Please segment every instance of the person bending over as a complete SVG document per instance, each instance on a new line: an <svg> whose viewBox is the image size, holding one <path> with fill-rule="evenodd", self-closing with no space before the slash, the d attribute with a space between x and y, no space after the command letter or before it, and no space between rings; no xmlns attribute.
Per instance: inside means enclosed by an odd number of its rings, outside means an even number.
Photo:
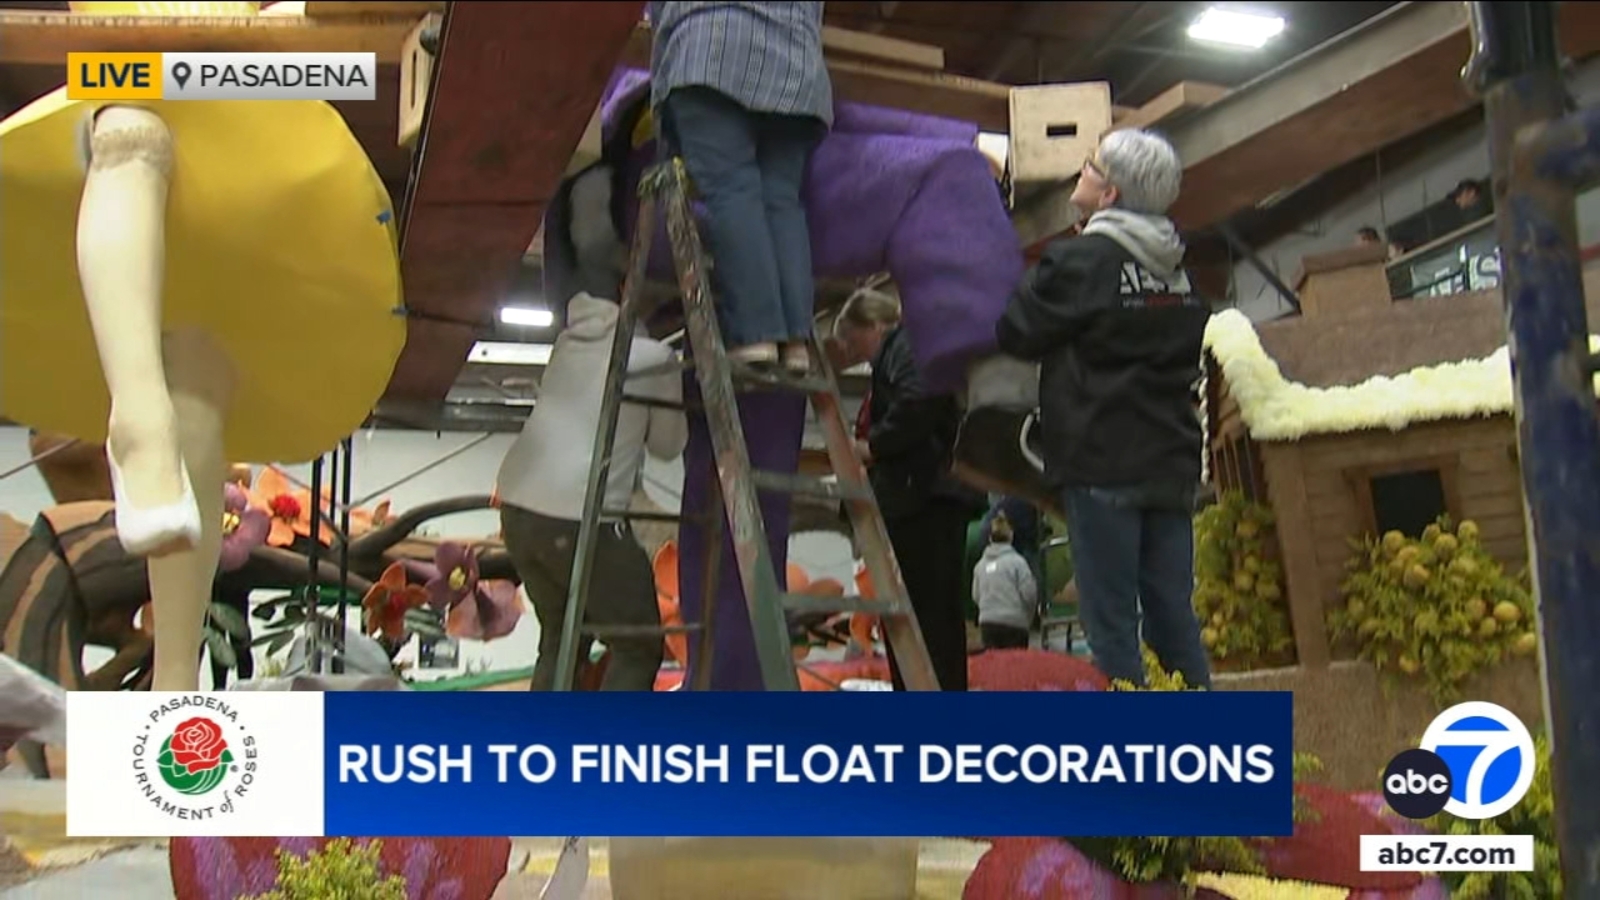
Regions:
<svg viewBox="0 0 1600 900"><path fill-rule="evenodd" d="M810 364L806 343L813 330L814 282L807 220L801 197L802 180L811 154L833 123L833 94L821 47L823 2L654 2L649 5L653 34L650 90L665 144L682 159L706 210L705 227L711 252L719 318L730 360L761 367L779 362L796 375L806 373Z"/></svg>
<svg viewBox="0 0 1600 900"><path fill-rule="evenodd" d="M540 625L539 651L530 690L553 690L579 526L581 520L609 358L619 310L615 303L581 292L568 301L566 327L558 337L541 380L538 401L501 465L496 488L505 543ZM652 565L626 521L603 517L599 529L585 619L589 625L661 626ZM646 454L668 461L683 453L688 433L681 411L624 402L618 421L603 508L628 509ZM605 639L613 654L600 689L652 691L663 656L663 640L660 634ZM628 378L628 395L681 403L682 383L678 372L663 369L662 373ZM633 339L629 364L630 372L665 367L672 359L671 350L641 331ZM580 641L579 662L588 658L589 639Z"/></svg>
<svg viewBox="0 0 1600 900"><path fill-rule="evenodd" d="M1046 478L1061 492L1081 600L1081 613L1093 657L1108 677L1144 684L1140 631L1166 670L1180 672L1192 687L1209 687L1209 667L1193 608L1193 510L1201 472L1202 432L1194 401L1209 310L1181 265L1185 248L1166 212L1178 196L1183 169L1172 145L1149 131L1131 129L1109 133L1084 165L1070 200L1088 218L1080 235L1052 242L1015 291L995 332L1001 348L1014 356L1041 361L1040 390Z"/></svg>
<svg viewBox="0 0 1600 900"><path fill-rule="evenodd" d="M1037 600L1037 586L1032 568L1013 546L1013 530L1005 515L1000 514L990 520L990 541L973 572L972 591L979 608L979 624L985 649L1026 649L1029 645L1030 627Z"/></svg>
<svg viewBox="0 0 1600 900"><path fill-rule="evenodd" d="M869 360L871 369L867 439L857 442L857 452L867 465L869 479L942 690L967 690L967 640L962 588L968 576L963 555L967 526L984 508L984 497L957 481L950 472L953 446L961 417L953 395L929 395L921 384L907 333L899 326L899 304L886 294L865 289L850 297L834 326L842 369ZM891 647L889 654L892 676L897 691L905 687Z"/></svg>

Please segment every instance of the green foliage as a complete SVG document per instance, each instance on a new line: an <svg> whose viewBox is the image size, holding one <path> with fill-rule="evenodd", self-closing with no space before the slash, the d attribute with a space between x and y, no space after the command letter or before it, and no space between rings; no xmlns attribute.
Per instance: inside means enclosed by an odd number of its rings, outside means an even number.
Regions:
<svg viewBox="0 0 1600 900"><path fill-rule="evenodd" d="M1440 705L1455 701L1466 678L1511 656L1531 656L1537 649L1532 597L1522 579L1512 577L1481 547L1476 524L1468 520L1453 530L1448 518L1443 517L1416 541L1395 531L1351 543L1356 555L1349 561L1342 589L1345 605L1328 613L1332 637L1354 641L1359 657L1371 662L1388 677L1422 681Z"/></svg>
<svg viewBox="0 0 1600 900"><path fill-rule="evenodd" d="M1168 672L1163 669L1156 654L1147 646L1142 646L1141 651L1145 673L1146 687L1139 687L1124 679L1114 679L1111 683L1111 691L1181 691L1190 689L1180 672Z"/></svg>
<svg viewBox="0 0 1600 900"><path fill-rule="evenodd" d="M405 900L407 893L405 879L398 875L382 876L379 863L382 842L374 841L358 846L348 839L341 838L331 842L322 849L302 858L280 848L277 853L279 870L275 889L247 900Z"/></svg>
<svg viewBox="0 0 1600 900"><path fill-rule="evenodd" d="M211 602L209 606L202 633L205 644L210 651L212 661L221 668L236 669L240 662L232 644L232 640L239 640L248 645L252 640L251 627L247 619L232 607L218 602Z"/></svg>
<svg viewBox="0 0 1600 900"><path fill-rule="evenodd" d="M1109 838L1068 838L1078 850L1111 870L1123 879L1138 883L1157 881L1191 883L1195 874L1202 872L1222 872L1255 875L1266 874L1256 849L1246 840L1236 837L1177 837L1142 836ZM1112 691L1176 691L1191 690L1180 673L1164 671L1153 652L1146 646L1143 651L1147 687L1140 688L1125 680L1112 681ZM1293 760L1294 779L1298 781L1322 769L1322 762L1310 753L1296 753ZM1312 815L1311 809L1299 803L1297 797L1295 821L1307 821Z"/></svg>
<svg viewBox="0 0 1600 900"><path fill-rule="evenodd" d="M1274 521L1269 508L1249 501L1241 491L1229 491L1195 517L1195 578L1194 608L1202 626L1202 641L1219 667L1240 670L1292 663L1293 636L1282 588L1282 570L1274 557L1277 548Z"/></svg>
<svg viewBox="0 0 1600 900"><path fill-rule="evenodd" d="M1058 596L1067 583L1075 576L1075 570L1070 544L1063 540L1042 551L1042 566L1046 583L1045 588L1047 596L1051 598ZM1064 538L1068 533L1063 520L1048 514L1041 514L1040 519L1042 527L1041 541L1045 544L1050 544L1055 538Z"/></svg>
<svg viewBox="0 0 1600 900"><path fill-rule="evenodd" d="M1478 821L1461 819L1442 813L1427 824L1438 833L1453 835L1533 835L1535 869L1531 872L1451 872L1439 873L1454 900L1544 900L1563 896L1559 856L1554 825L1554 802L1549 741L1544 734L1535 735L1536 773L1528 794L1517 806L1496 818Z"/></svg>

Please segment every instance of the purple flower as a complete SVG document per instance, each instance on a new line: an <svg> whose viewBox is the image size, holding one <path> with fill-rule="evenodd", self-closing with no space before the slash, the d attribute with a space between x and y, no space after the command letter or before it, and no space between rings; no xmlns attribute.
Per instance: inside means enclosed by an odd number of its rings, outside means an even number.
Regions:
<svg viewBox="0 0 1600 900"><path fill-rule="evenodd" d="M434 563L437 574L425 584L431 606L442 612L449 611L475 592L478 584L479 571L476 556L467 545L455 542L444 542L437 548Z"/></svg>
<svg viewBox="0 0 1600 900"><path fill-rule="evenodd" d="M451 609L446 622L447 634L457 637L487 641L506 636L512 632L524 612L516 584L502 579L478 582L470 598Z"/></svg>
<svg viewBox="0 0 1600 900"><path fill-rule="evenodd" d="M230 482L225 487L221 550L219 560L219 570L226 572L235 570L244 565L253 550L265 543L270 530L271 520L266 513L251 506L247 492L237 484Z"/></svg>

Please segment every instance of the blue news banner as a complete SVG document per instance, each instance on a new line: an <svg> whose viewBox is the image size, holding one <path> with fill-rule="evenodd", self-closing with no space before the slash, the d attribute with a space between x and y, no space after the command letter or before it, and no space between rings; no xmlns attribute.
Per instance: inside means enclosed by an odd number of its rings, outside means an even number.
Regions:
<svg viewBox="0 0 1600 900"><path fill-rule="evenodd" d="M1289 835L1292 831L1292 694L1247 692L693 693L354 692L324 694L324 832L328 836L932 836Z"/></svg>

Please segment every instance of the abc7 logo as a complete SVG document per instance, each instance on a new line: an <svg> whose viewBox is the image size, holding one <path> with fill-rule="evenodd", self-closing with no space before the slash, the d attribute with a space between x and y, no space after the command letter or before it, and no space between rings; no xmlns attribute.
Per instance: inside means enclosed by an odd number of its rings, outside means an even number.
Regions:
<svg viewBox="0 0 1600 900"><path fill-rule="evenodd" d="M1428 727L1420 748L1405 750L1395 756L1385 769L1382 786L1387 803L1397 814L1412 819L1426 819L1444 811L1463 819L1489 819L1510 810L1527 794L1534 776L1536 761L1532 737L1518 717L1496 704L1476 701L1455 705L1438 716Z"/></svg>

